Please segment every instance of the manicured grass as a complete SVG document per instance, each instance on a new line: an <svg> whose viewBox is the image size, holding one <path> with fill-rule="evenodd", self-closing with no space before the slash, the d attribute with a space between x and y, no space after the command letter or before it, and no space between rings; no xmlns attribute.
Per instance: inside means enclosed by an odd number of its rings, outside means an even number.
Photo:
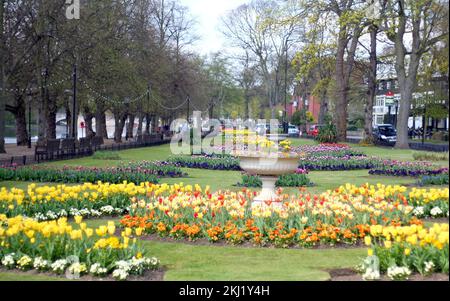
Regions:
<svg viewBox="0 0 450 301"><path fill-rule="evenodd" d="M11 272L7 271L9 272L0 272L0 281L65 281L69 280L62 277L53 277L44 275L40 275L17 273Z"/></svg>
<svg viewBox="0 0 450 301"><path fill-rule="evenodd" d="M193 280L197 281L204 280L212 281L216 280L255 281L303 281L328 280L330 275L324 270L338 268L350 268L356 265L367 252L363 249L295 250L273 249L243 248L228 246L224 247L210 246L197 246L175 243L146 242L145 244L161 261L168 269L164 280Z"/></svg>
<svg viewBox="0 0 450 301"><path fill-rule="evenodd" d="M350 268L356 265L366 255L366 250L358 248L352 249L326 249L322 250L302 249L295 249L287 250L283 249L249 248L230 246L196 245L174 242L163 242L146 241L142 242L151 255L160 259L163 266L167 268L165 280L180 281L199 281L204 280L215 281L301 281L328 280L330 276L325 270L339 268ZM53 280L55 278L38 275L28 275L5 272L0 274L0 280ZM107 223L107 219L85 220L89 227L96 227ZM117 223L119 219L112 219Z"/></svg>

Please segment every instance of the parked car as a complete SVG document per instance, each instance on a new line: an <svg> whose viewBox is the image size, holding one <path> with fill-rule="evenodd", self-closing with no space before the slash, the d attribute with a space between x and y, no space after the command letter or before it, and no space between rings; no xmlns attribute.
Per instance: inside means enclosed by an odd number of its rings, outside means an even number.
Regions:
<svg viewBox="0 0 450 301"><path fill-rule="evenodd" d="M310 126L307 130L307 134L308 136L317 137L319 133L319 131L321 127L320 125L314 125Z"/></svg>
<svg viewBox="0 0 450 301"><path fill-rule="evenodd" d="M374 138L377 142L391 145L396 143L397 141L397 132L393 125L388 124L385 124L381 125L376 125L373 131Z"/></svg>
<svg viewBox="0 0 450 301"><path fill-rule="evenodd" d="M293 125L289 125L288 131L288 135L291 137L298 137L300 136L300 132L297 126Z"/></svg>

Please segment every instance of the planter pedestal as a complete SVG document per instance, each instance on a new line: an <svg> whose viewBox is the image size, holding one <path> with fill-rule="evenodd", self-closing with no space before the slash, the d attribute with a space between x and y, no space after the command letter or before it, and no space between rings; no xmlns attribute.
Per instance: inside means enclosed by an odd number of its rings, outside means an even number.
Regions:
<svg viewBox="0 0 450 301"><path fill-rule="evenodd" d="M276 200L277 196L275 190L275 185L278 179L278 177L274 176L261 176L262 184L262 190L260 194L254 199L254 205L262 205L268 202Z"/></svg>
<svg viewBox="0 0 450 301"><path fill-rule="evenodd" d="M267 206L269 202L272 202L270 206L273 207L282 207L282 202L276 202L277 198L275 186L279 176L294 173L298 167L298 162L301 156L279 157L264 157L240 155L240 166L243 170L252 175L256 175L260 177L263 185L261 193L253 200L252 206Z"/></svg>

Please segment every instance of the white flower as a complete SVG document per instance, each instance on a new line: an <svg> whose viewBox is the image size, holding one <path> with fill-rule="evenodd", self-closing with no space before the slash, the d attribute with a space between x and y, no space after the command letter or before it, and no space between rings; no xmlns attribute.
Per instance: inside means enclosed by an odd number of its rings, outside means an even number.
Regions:
<svg viewBox="0 0 450 301"><path fill-rule="evenodd" d="M98 263L91 265L89 272L94 275L97 276L101 276L106 275L108 271L107 269L102 267L99 263Z"/></svg>
<svg viewBox="0 0 450 301"><path fill-rule="evenodd" d="M87 271L87 268L85 264L76 262L77 263L73 263L68 269L70 273L74 274L79 275Z"/></svg>
<svg viewBox="0 0 450 301"><path fill-rule="evenodd" d="M443 211L438 207L434 207L430 212L430 214L434 217L442 215Z"/></svg>
<svg viewBox="0 0 450 301"><path fill-rule="evenodd" d="M362 275L363 280L379 280L381 276L380 277L380 272L378 270L374 270L370 268L368 268L364 274L363 273L363 277Z"/></svg>
<svg viewBox="0 0 450 301"><path fill-rule="evenodd" d="M425 273L428 275L432 274L434 270L435 266L435 264L431 261L425 263Z"/></svg>
<svg viewBox="0 0 450 301"><path fill-rule="evenodd" d="M387 274L390 279L393 280L408 280L408 278L411 274L411 272L408 267L401 267L393 266L389 268L388 269Z"/></svg>
<svg viewBox="0 0 450 301"><path fill-rule="evenodd" d="M132 268L131 264L129 263L131 262L125 261L121 260L123 261L118 261L115 263L115 267L116 265L117 269L124 270L124 271L129 272Z"/></svg>
<svg viewBox="0 0 450 301"><path fill-rule="evenodd" d="M57 273L63 273L68 263L67 260L63 259L55 261L51 266L52 270Z"/></svg>
<svg viewBox="0 0 450 301"><path fill-rule="evenodd" d="M115 279L122 280L122 281L127 279L128 275L128 271L121 269L117 269L113 271L112 275Z"/></svg>
<svg viewBox="0 0 450 301"><path fill-rule="evenodd" d="M413 214L418 217L423 216L425 212L424 211L424 207L417 207L413 210Z"/></svg>
<svg viewBox="0 0 450 301"><path fill-rule="evenodd" d="M114 207L110 206L105 206L101 208L100 207L100 211L106 214L112 214L114 211L115 210Z"/></svg>
<svg viewBox="0 0 450 301"><path fill-rule="evenodd" d="M15 253L11 253L3 257L3 259L1 261L2 265L7 266L5 267L11 268L15 266L15 262L14 257L15 257Z"/></svg>
<svg viewBox="0 0 450 301"><path fill-rule="evenodd" d="M49 262L41 257L36 257L34 260L33 265L34 269L41 270L45 270L49 268Z"/></svg>
<svg viewBox="0 0 450 301"><path fill-rule="evenodd" d="M157 258L153 257L151 258L145 258L145 263L147 267L152 268L158 266L160 262L159 261Z"/></svg>
<svg viewBox="0 0 450 301"><path fill-rule="evenodd" d="M102 215L101 212L93 209L90 211L91 216L96 217L100 217Z"/></svg>

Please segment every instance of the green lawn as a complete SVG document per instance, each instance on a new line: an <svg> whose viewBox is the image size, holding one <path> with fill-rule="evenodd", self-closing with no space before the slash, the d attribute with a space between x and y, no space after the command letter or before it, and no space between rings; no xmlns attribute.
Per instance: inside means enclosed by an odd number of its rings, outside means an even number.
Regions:
<svg viewBox="0 0 450 301"><path fill-rule="evenodd" d="M328 280L330 276L325 270L339 268L350 268L359 263L361 258L365 256L367 250L358 248L352 249L332 249L322 250L300 249L279 249L249 248L229 246L212 246L191 245L175 242L164 242L144 241L143 244L151 256L155 256L161 260L161 264L167 269L165 280L179 281L183 280L202 281L200 280L217 281L233 280L238 281L303 281ZM22 281L35 280L50 281L56 278L47 276L18 274L10 272L2 272L0 276L0 280L18 280ZM108 219L95 219L86 221L89 227L96 227L107 223ZM113 219L116 223L119 219Z"/></svg>
<svg viewBox="0 0 450 301"><path fill-rule="evenodd" d="M295 281L306 280L329 280L329 274L324 270L336 268L350 268L356 265L365 254L365 249L333 249L323 250L293 249L289 250L279 249L247 248L228 246L210 246L192 245L174 242L142 242L152 255L158 257L167 269L165 280L291 280ZM357 171L311 172L309 176L316 185L307 189L312 193L320 193L347 183L358 185L370 183L413 185L417 179L409 178L374 176L369 175L367 170L355 170ZM235 186L241 179L240 172L228 171L217 171L193 169L184 169L190 177L178 179L162 179L161 182L171 184L178 183L208 185L214 190L225 189L237 190L242 188ZM120 155L123 161L138 160L166 160L171 153L168 145L154 147L121 151ZM409 151L375 147L360 147L353 144L353 147L369 155L389 159L406 160L413 161L412 153L416 151ZM117 165L121 161L95 160L90 157L67 161L61 161L47 164L53 166L89 166L104 167ZM8 272L1 272L0 280L18 280L22 281L35 280L61 280L57 278L37 275L27 275ZM26 188L29 183L23 182L1 182L0 187L10 187ZM293 139L293 145L315 144L313 140L299 139ZM87 221L91 227L96 227L101 224L105 224L107 220L94 220ZM290 193L297 193L298 189L289 188L284 191ZM448 166L448 162L438 162L444 166Z"/></svg>

